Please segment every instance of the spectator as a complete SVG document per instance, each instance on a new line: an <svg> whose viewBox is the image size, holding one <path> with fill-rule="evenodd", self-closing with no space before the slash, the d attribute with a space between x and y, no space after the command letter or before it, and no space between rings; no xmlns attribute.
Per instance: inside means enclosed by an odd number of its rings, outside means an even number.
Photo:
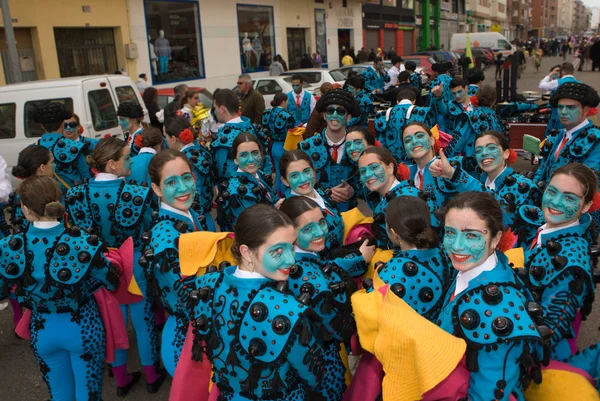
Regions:
<svg viewBox="0 0 600 401"><path fill-rule="evenodd" d="M595 71L596 69L600 70L600 40L597 39L591 47L590 50L590 55L592 62L592 71Z"/></svg>
<svg viewBox="0 0 600 401"><path fill-rule="evenodd" d="M370 52L368 56L368 60L369 62L374 61L377 56L376 55L373 48L372 49L371 47Z"/></svg>
<svg viewBox="0 0 600 401"><path fill-rule="evenodd" d="M313 66L312 60L310 56L308 54L304 54L304 55L300 62L300 68L312 68Z"/></svg>
<svg viewBox="0 0 600 401"><path fill-rule="evenodd" d="M143 96L143 100L149 115L150 125L159 129L162 131L163 125L158 118L158 114L162 112L158 104L158 93L157 89L153 87L149 87L144 91Z"/></svg>
<svg viewBox="0 0 600 401"><path fill-rule="evenodd" d="M384 87L385 91L386 90L398 84L397 77L398 79L398 74L400 74L400 67L402 59L399 57L394 55L391 59L392 65L392 67L388 70L388 74L390 78L390 80Z"/></svg>
<svg viewBox="0 0 600 401"><path fill-rule="evenodd" d="M385 52L380 48L377 48L377 57L381 58L381 60L384 60L386 56Z"/></svg>
<svg viewBox="0 0 600 401"><path fill-rule="evenodd" d="M394 48L395 47L390 47L389 51L387 55L390 60L392 60L397 54Z"/></svg>
<svg viewBox="0 0 600 401"><path fill-rule="evenodd" d="M561 52L563 59L563 61L566 61L566 57L569 50L569 45L567 41L565 41L567 40L563 41L561 48Z"/></svg>
<svg viewBox="0 0 600 401"><path fill-rule="evenodd" d="M173 101L167 105L164 111L164 121L168 121L175 118L176 114L180 107L181 100L185 93L188 89L188 86L184 84L181 84L174 87L174 93L175 97Z"/></svg>
<svg viewBox="0 0 600 401"><path fill-rule="evenodd" d="M358 64L358 58L356 54L355 55L355 51L354 47L351 47L349 53L348 53L353 60L353 64Z"/></svg>
<svg viewBox="0 0 600 401"><path fill-rule="evenodd" d="M313 66L316 68L321 68L322 66L322 57L319 51L317 51L316 54L313 54Z"/></svg>
<svg viewBox="0 0 600 401"><path fill-rule="evenodd" d="M286 62L285 61L282 57L283 56L279 55L280 54L276 55L277 61L281 63L284 69L284 71L288 71L288 67Z"/></svg>
<svg viewBox="0 0 600 401"><path fill-rule="evenodd" d="M197 91L193 90L188 90L181 99L180 104L180 108L176 114L178 116L182 116L186 118L191 124L194 116L194 108L198 105L199 101L199 95Z"/></svg>
<svg viewBox="0 0 600 401"><path fill-rule="evenodd" d="M339 55L340 53L340 60L344 59L343 58L347 53L345 46L342 46Z"/></svg>
<svg viewBox="0 0 600 401"><path fill-rule="evenodd" d="M386 91L382 97L386 100L392 103L392 104L396 102L399 93L405 90L409 90L415 94L415 105L421 107L425 104L422 98L421 91L414 86L410 82L411 76L411 72L407 70L398 73L397 82L398 85L394 88Z"/></svg>
<svg viewBox="0 0 600 401"><path fill-rule="evenodd" d="M5 204L8 202L9 196L12 191L12 184L10 176L8 167L6 161L0 155L0 204Z"/></svg>
<svg viewBox="0 0 600 401"><path fill-rule="evenodd" d="M343 57L341 62L343 66L349 66L354 64L354 61L352 57L347 53L343 56Z"/></svg>
<svg viewBox="0 0 600 401"><path fill-rule="evenodd" d="M277 57L275 57L270 67L270 76L278 76L282 74L285 71L282 64L279 62Z"/></svg>
<svg viewBox="0 0 600 401"><path fill-rule="evenodd" d="M496 68L495 77L496 79L500 79L502 77L502 73L503 57L502 53L498 52L498 53L496 56L495 62Z"/></svg>
<svg viewBox="0 0 600 401"><path fill-rule="evenodd" d="M369 57L364 47L362 47L359 51L357 55L358 61L359 59L359 63L365 63L369 61Z"/></svg>
<svg viewBox="0 0 600 401"><path fill-rule="evenodd" d="M317 110L313 110L308 121L303 137L305 139L309 138L316 134L322 132L327 126L326 120L323 117L323 113L319 113ZM333 84L326 82L321 85L319 90L321 95L322 96L329 91L334 89Z"/></svg>
<svg viewBox="0 0 600 401"><path fill-rule="evenodd" d="M241 97L241 101L240 105L241 109L241 115L248 118L253 124L261 124L262 119L262 115L265 109L265 102L263 96L257 91L253 89L251 76L247 74L244 74L239 76L237 84Z"/></svg>
<svg viewBox="0 0 600 401"><path fill-rule="evenodd" d="M138 79L135 84L139 91L143 93L145 89L149 88L151 85L148 81L148 79L147 74L143 73L138 75Z"/></svg>
<svg viewBox="0 0 600 401"><path fill-rule="evenodd" d="M587 41L585 46L584 49L584 57L586 61L587 62L591 62L590 53L592 45L592 41L591 39Z"/></svg>

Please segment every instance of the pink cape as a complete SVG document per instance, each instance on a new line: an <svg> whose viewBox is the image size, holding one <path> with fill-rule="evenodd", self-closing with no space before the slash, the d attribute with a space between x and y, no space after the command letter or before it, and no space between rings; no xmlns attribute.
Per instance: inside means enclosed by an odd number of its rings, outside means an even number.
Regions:
<svg viewBox="0 0 600 401"><path fill-rule="evenodd" d="M128 237L118 250L111 248L105 255L108 260L115 265L116 265L121 273L120 278L120 284L118 290L114 292L114 296L121 305L131 304L143 301L142 296L129 293L128 289L133 277L134 255L134 249L132 237Z"/></svg>

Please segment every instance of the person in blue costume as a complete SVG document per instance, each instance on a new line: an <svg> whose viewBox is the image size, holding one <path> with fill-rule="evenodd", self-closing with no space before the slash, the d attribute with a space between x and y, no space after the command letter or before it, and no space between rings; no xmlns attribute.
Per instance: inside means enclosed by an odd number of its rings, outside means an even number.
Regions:
<svg viewBox="0 0 600 401"><path fill-rule="evenodd" d="M568 62L565 62L560 65L553 66L547 76L543 78L539 85L539 88L544 91L551 91L551 97L561 85L565 83L582 83L573 76L575 70L573 64ZM545 137L548 137L554 130L559 131L564 128L556 106L554 106L550 102L551 112L551 116L545 131Z"/></svg>
<svg viewBox="0 0 600 401"><path fill-rule="evenodd" d="M417 66L415 62L413 61L408 61L404 63L405 69L405 70L409 72L410 74L410 85L411 85L421 91L423 88L422 78L420 73L416 72Z"/></svg>
<svg viewBox="0 0 600 401"><path fill-rule="evenodd" d="M330 362L322 345L317 313L309 307L311 296L306 292L298 299L288 292L288 280L295 263L294 244L296 240L296 231L289 217L273 207L266 205L253 205L241 214L235 227L235 240L231 250L238 262L239 266L230 266L219 272L209 272L196 279L196 290L190 294L191 313L194 330L193 359L202 361L204 352L212 364L215 382L220 392L219 400L262 400L301 401L308 399L321 384L326 374L326 365Z"/></svg>
<svg viewBox="0 0 600 401"><path fill-rule="evenodd" d="M373 65L363 70L361 74L364 80L364 90L371 96L375 94L380 94L384 92L384 88L386 83L390 82L390 76L386 72L381 57L376 57L373 61Z"/></svg>
<svg viewBox="0 0 600 401"><path fill-rule="evenodd" d="M368 129L356 127L350 127L346 136L346 143L345 150L347 155L356 163L357 163L360 156L364 151L365 149L373 146L377 146L375 137Z"/></svg>
<svg viewBox="0 0 600 401"><path fill-rule="evenodd" d="M448 74L448 70L452 68L452 63L444 61L446 62L437 62L432 65L430 81L427 83L426 88L430 93L429 97L431 104L433 108L433 97L432 90L437 87L441 87L442 93L442 101L451 102L454 98L450 91L450 82L452 81L452 77ZM435 111L438 112L438 125L443 119L439 114L438 110Z"/></svg>
<svg viewBox="0 0 600 401"><path fill-rule="evenodd" d="M92 153L99 141L98 139L91 138L83 135L85 129L81 126L79 117L77 114L73 113L71 118L64 121L63 130L63 135L67 138L77 142L80 142L87 145L85 150L87 155Z"/></svg>
<svg viewBox="0 0 600 401"><path fill-rule="evenodd" d="M328 360L322 384L317 390L322 396L323 400L336 401L341 400L345 389L344 377L346 370L340 354L340 344L350 344L350 337L357 333L349 296L357 289L354 281L337 262L345 262L341 259L332 261L322 260L319 255L325 248L325 239L328 228L322 211L317 203L305 196L297 196L286 199L280 206L280 210L292 220L296 229L297 238L294 248L296 255L296 263L291 269L288 281L290 290L297 298L308 292L311 297L310 306L319 316L327 333L321 344L325 351L325 356ZM364 266L363 272L366 271L366 263L362 262ZM374 252L374 246L372 249L371 258Z"/></svg>
<svg viewBox="0 0 600 401"><path fill-rule="evenodd" d="M452 157L460 155L470 157L474 157L474 143L477 136L483 132L493 130L505 133L506 128L493 109L496 99L496 89L488 85L485 85L479 89L476 95L477 106L473 110L466 113L467 117L466 124L461 125L460 130L453 131L453 136L450 142L445 149L447 156Z"/></svg>
<svg viewBox="0 0 600 401"><path fill-rule="evenodd" d="M130 148L131 155L136 157L139 152L140 147L136 141L136 139L142 132L144 128L142 125L144 114L142 106L140 104L132 102L123 102L119 104L117 113L119 120L119 124L123 131L125 140Z"/></svg>
<svg viewBox="0 0 600 401"><path fill-rule="evenodd" d="M343 89L345 90L353 96L360 106L361 112L360 116L351 118L347 124L348 127L358 126L362 128L368 128L369 117L374 113L374 107L371 99L365 91L364 88L365 84L364 79L361 75L355 74L349 76L344 85Z"/></svg>
<svg viewBox="0 0 600 401"><path fill-rule="evenodd" d="M128 237L133 238L134 252L133 275L144 299L133 303L122 303L121 308L126 324L130 315L136 335L138 351L146 376L148 392L153 393L158 391L166 375L159 370L158 339L154 327L153 298L147 289L147 283L139 261L143 244L141 234L148 230L152 224L155 201L149 188L125 183L124 178L130 174L130 149L127 143L115 137L102 139L89 159L91 167L98 171L97 176L86 184L71 188L66 196L69 223L99 235L109 247L119 248ZM125 396L142 375L138 371L130 375L127 371L127 350L116 350L112 368L117 384L117 395Z"/></svg>
<svg viewBox="0 0 600 401"><path fill-rule="evenodd" d="M542 307L545 324L553 331L550 340L552 358L561 360L568 357L572 354L568 339L577 339L573 327L574 321L587 316L591 310L595 289L592 272L593 268L590 258L590 244L593 240L590 227L591 219L588 213L598 188L594 171L579 163L571 163L560 168L555 172L544 193L542 200L542 211L546 222L538 228L537 234L525 253L526 284Z"/></svg>
<svg viewBox="0 0 600 401"><path fill-rule="evenodd" d="M60 401L77 400L102 400L102 383L105 354L105 331L93 293L103 287L113 291L119 284L119 272L104 258L105 244L96 236L87 234L75 227L67 228L59 220L65 213L64 207L61 203L62 194L58 186L50 177L32 176L21 184L18 191L24 213L31 225L23 232L4 238L1 242L0 262L3 267L0 271L0 299L10 286L15 286L19 302L32 313L29 329L31 334L31 347L38 363L52 400Z"/></svg>
<svg viewBox="0 0 600 401"><path fill-rule="evenodd" d="M474 111L474 106L471 102L471 98L468 94L468 81L461 78L453 78L450 82L449 87L452 100L448 101L443 96L445 87L442 85L434 87L431 91L432 107L436 110L437 116L437 121L441 130L452 135L467 129L469 124L468 119L468 112Z"/></svg>
<svg viewBox="0 0 600 401"><path fill-rule="evenodd" d="M375 146L368 148L363 152L358 161L360 180L364 187L364 196L367 204L373 213L374 218L373 227L378 247L384 249L392 249L396 247L389 239L386 232L385 212L390 201L396 197L401 196L413 196L426 198L427 196L416 188L408 181L399 181L396 174L397 164L390 152L384 148ZM428 200L427 202L431 212L435 209L434 204ZM437 225L437 220L431 218L435 221L434 225Z"/></svg>
<svg viewBox="0 0 600 401"><path fill-rule="evenodd" d="M258 140L253 134L243 133L237 136L233 142L231 150L234 155L234 161L238 168L228 179L220 184L217 204L217 221L222 231L232 231L237 219L243 211L249 207L258 203L263 203L274 205L278 200L277 194L268 183L260 169L261 164L264 157Z"/></svg>
<svg viewBox="0 0 600 401"><path fill-rule="evenodd" d="M287 111L294 119L296 126L301 124L305 125L307 124L311 114L315 107L316 101L312 94L304 90L303 86L304 84L304 77L300 74L294 74L291 78L291 82L293 90L287 93L288 104Z"/></svg>
<svg viewBox="0 0 600 401"><path fill-rule="evenodd" d="M460 194L449 202L444 219L443 246L457 274L456 278L450 284L436 323L444 330L467 341L466 366L470 373L468 399L475 401L492 400L506 401L513 399L524 401L523 391L531 378L537 383L541 382L540 361L547 365L549 354L543 338L550 330L544 326L536 327L539 320L539 306L533 303L524 285L510 266L505 255L497 250L503 234L503 214L501 208L492 195L484 192L466 192Z"/></svg>
<svg viewBox="0 0 600 401"><path fill-rule="evenodd" d="M398 93L398 103L392 108L385 111L378 112L375 118L374 126L382 146L390 150L395 159L400 162L409 162L410 158L404 150L402 142L402 133L405 127L413 122L418 122L428 126L435 126L435 115L431 108L415 106L416 96L411 90L403 90Z"/></svg>
<svg viewBox="0 0 600 401"><path fill-rule="evenodd" d="M557 108L561 122L565 128L559 131L551 131L541 149L542 159L534 177L535 182L546 183L558 168L573 162L581 163L596 171L600 171L600 130L589 121L587 117L590 108L596 107L600 101L598 94L592 87L579 83L563 83L555 92L550 100L551 105Z"/></svg>
<svg viewBox="0 0 600 401"><path fill-rule="evenodd" d="M55 178L64 194L74 185L78 185L91 177L90 169L86 162L86 153L87 145L81 142L77 142L67 138L63 135L64 125L64 121L72 117L72 112L65 110L64 105L56 102L50 102L36 107L34 114L33 121L40 124L46 133L42 135L37 144L48 149L53 155L55 162Z"/></svg>
<svg viewBox="0 0 600 401"><path fill-rule="evenodd" d="M286 139L288 131L297 125L294 118L287 110L289 103L287 95L281 93L277 93L271 103L272 108L265 111L262 117L262 127L267 130L269 136L272 142L271 149L271 154L276 173L275 184L275 189L278 194L283 194L285 188L281 181L281 173L279 167L280 160L285 152L284 147L284 143Z"/></svg>
<svg viewBox="0 0 600 401"><path fill-rule="evenodd" d="M351 160L345 152L346 130L347 123L352 116L360 116L360 107L354 98L347 92L340 89L334 89L324 94L317 103L316 110L322 114L327 123L327 127L320 133L301 142L298 147L310 156L314 165L320 187L324 191L331 190L331 199L336 202L337 209L341 212L349 210L357 205L354 186L357 180L351 176L356 170L356 163Z"/></svg>
<svg viewBox="0 0 600 401"><path fill-rule="evenodd" d="M215 223L211 214L214 196L214 186L216 181L213 176L213 159L210 151L203 146L194 142L194 135L190 128L190 123L186 118L179 116L166 123L164 128L167 145L170 149L177 150L185 154L193 167L193 171L196 181L196 196L191 208L201 216L199 230L217 232Z"/></svg>
<svg viewBox="0 0 600 401"><path fill-rule="evenodd" d="M485 75L483 71L479 69L472 68L467 72L466 77L468 83L467 94L469 98L475 95L485 80Z"/></svg>
<svg viewBox="0 0 600 401"><path fill-rule="evenodd" d="M191 164L185 155L172 149L167 149L157 154L150 163L149 172L152 179L152 188L157 197L161 198L161 203L157 218L150 231L142 235L145 246L139 263L143 268L150 288L154 296L159 298L169 317L162 330L161 357L164 366L168 373L173 376L181 353L188 327L189 317L187 310L188 294L193 290L194 278L183 277L180 273L178 244L179 236L184 233L197 231L201 229L200 219L203 215L199 215L191 208L196 192L196 184Z"/></svg>
<svg viewBox="0 0 600 401"><path fill-rule="evenodd" d="M391 201L386 211L387 233L391 242L399 248L390 260L378 266L375 275L374 282L380 281L385 285L389 285L392 292L406 302L417 312L432 322L436 319L444 300L446 288L449 284L453 275L450 261L441 248L438 235L431 225L430 211L426 202L416 197L410 196L399 196Z"/></svg>
<svg viewBox="0 0 600 401"><path fill-rule="evenodd" d="M231 148L233 142L238 135L244 132L250 133L261 139L261 145L265 154L268 147L268 140L262 133L257 131L249 119L239 116L239 99L233 91L226 89L221 89L214 97L213 102L218 121L223 124L219 129L214 139L211 143L211 149L217 182L221 182L229 178L237 169L232 157ZM265 157L263 163L264 163L263 172L268 175L272 175L272 164L269 157Z"/></svg>
<svg viewBox="0 0 600 401"><path fill-rule="evenodd" d="M149 126L144 129L141 134L136 137L140 148L137 156L132 157L131 164L131 175L125 180L129 183L140 185L151 186L151 180L148 171L148 166L151 160L156 154L156 153L161 151L164 139L161 131L154 127Z"/></svg>

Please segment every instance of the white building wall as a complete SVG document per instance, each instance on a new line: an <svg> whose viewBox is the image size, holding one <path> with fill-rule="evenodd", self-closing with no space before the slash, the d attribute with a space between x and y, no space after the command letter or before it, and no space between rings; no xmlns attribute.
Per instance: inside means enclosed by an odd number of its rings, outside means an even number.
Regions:
<svg viewBox="0 0 600 401"><path fill-rule="evenodd" d="M591 30L597 30L600 24L600 9L599 7L595 7L591 9L592 13L591 24L590 26Z"/></svg>

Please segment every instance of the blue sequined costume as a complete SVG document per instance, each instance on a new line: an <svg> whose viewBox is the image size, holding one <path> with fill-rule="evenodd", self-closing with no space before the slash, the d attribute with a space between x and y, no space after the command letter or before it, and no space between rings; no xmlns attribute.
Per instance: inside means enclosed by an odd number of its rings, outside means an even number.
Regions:
<svg viewBox="0 0 600 401"><path fill-rule="evenodd" d="M196 332L192 352L195 360L200 360L204 350L212 364L216 382L220 391L220 400L260 400L305 401L314 388L318 388L325 374L328 361L324 350L313 333L320 331L313 319L319 319L315 312L289 294L278 291L275 286L283 290L288 286L286 282L277 283L267 278L240 278L234 275L236 266L229 266L222 272L208 273L196 279L196 291L189 296L192 307L192 324Z"/></svg>
<svg viewBox="0 0 600 401"><path fill-rule="evenodd" d="M299 109L298 109L296 98L297 94L293 91L288 92L288 107L287 112L293 117L294 121L294 125L305 124L307 123L310 117L311 111L311 103L313 100L312 94L308 92L304 91L301 100Z"/></svg>
<svg viewBox="0 0 600 401"><path fill-rule="evenodd" d="M141 127L133 133L133 135L128 131L124 131L124 136L125 140L129 145L131 153L130 152L131 156L136 156L138 155L141 148L135 142L137 137L142 134L143 130L143 127Z"/></svg>
<svg viewBox="0 0 600 401"><path fill-rule="evenodd" d="M30 223L25 217L22 209L20 203L20 198L16 192L12 192L9 196L9 202L6 206L5 209L9 216L9 222L12 227L13 232L18 226L18 230L22 230L28 227Z"/></svg>
<svg viewBox="0 0 600 401"><path fill-rule="evenodd" d="M468 156L474 156L474 147L477 136L485 131L494 130L504 134L505 126L496 115L493 109L485 107L478 107L471 111L466 113L468 117L468 124L466 124L458 131L452 131L453 138L444 150L446 155L449 157L461 155Z"/></svg>
<svg viewBox="0 0 600 401"><path fill-rule="evenodd" d="M275 107L265 111L262 117L262 126L266 131L272 142L271 149L271 154L273 158L273 162L276 173L275 188L276 192L283 193L285 189L283 184L281 181L281 176L279 168L279 163L281 158L285 152L284 145L288 130L293 129L296 125L294 117L284 109L280 107Z"/></svg>
<svg viewBox="0 0 600 401"><path fill-rule="evenodd" d="M105 353L105 332L96 302L92 297L93 293L104 286L111 291L119 285L119 273L108 263L103 254L105 247L96 236L91 236L76 228L66 229L62 223L50 228L39 228L31 225L23 232L1 240L0 268L0 289L7 290L8 286L16 285L16 292L19 302L31 311L30 329L32 350L38 362L52 399L71 400L93 400L98 401L102 399L102 381Z"/></svg>
<svg viewBox="0 0 600 401"><path fill-rule="evenodd" d="M361 74L364 79L364 89L367 93L371 93L378 88L382 93L386 83L390 82L390 77L387 73L383 72L377 71L371 66L363 70Z"/></svg>
<svg viewBox="0 0 600 401"><path fill-rule="evenodd" d="M552 107L551 105L547 105L551 108L551 116L546 128L545 133L545 137L548 137L553 130L562 130L564 127L560 121L560 117L558 115L558 111L557 107ZM580 83L582 82L571 76L566 76L558 79L558 83L557 90L560 85L569 82L573 82ZM549 94L552 96L556 90L556 89Z"/></svg>
<svg viewBox="0 0 600 401"><path fill-rule="evenodd" d="M438 116L443 116L443 119L437 118L437 122L441 130L451 135L455 135L455 133L465 131L469 126L469 116L464 106L453 99L449 101L444 100L442 97L437 97L433 96L432 107L436 112Z"/></svg>
<svg viewBox="0 0 600 401"><path fill-rule="evenodd" d="M152 158L156 152L145 151L149 148L142 148L137 156L132 157L131 162L131 172L130 176L126 178L126 181L135 185L144 185L150 188L151 184L151 179L148 173L148 166Z"/></svg>
<svg viewBox="0 0 600 401"><path fill-rule="evenodd" d="M352 117L347 124L348 127L358 126L362 128L368 128L369 116L374 113L374 107L370 97L368 95L364 90L360 90L355 96L356 101L358 102L361 110L361 115L356 117Z"/></svg>
<svg viewBox="0 0 600 401"><path fill-rule="evenodd" d="M216 226L213 218L211 214L213 203L214 186L216 181L213 176L213 159L211 153L207 149L200 145L192 144L182 147L181 152L185 154L193 168L193 172L196 180L196 198L191 208L197 213L202 216L198 229L205 231L216 231Z"/></svg>
<svg viewBox="0 0 600 401"><path fill-rule="evenodd" d="M410 75L410 85L414 86L416 88L420 91L422 90L423 86L421 75L419 72L415 72Z"/></svg>
<svg viewBox="0 0 600 401"><path fill-rule="evenodd" d="M91 177L90 169L86 161L86 143L71 140L58 133L46 133L40 139L38 144L45 147L53 154L55 165L55 176L64 195L71 186L82 184L85 180Z"/></svg>
<svg viewBox="0 0 600 401"><path fill-rule="evenodd" d="M467 88L467 95L470 97L475 96L479 89L479 85L469 84Z"/></svg>

